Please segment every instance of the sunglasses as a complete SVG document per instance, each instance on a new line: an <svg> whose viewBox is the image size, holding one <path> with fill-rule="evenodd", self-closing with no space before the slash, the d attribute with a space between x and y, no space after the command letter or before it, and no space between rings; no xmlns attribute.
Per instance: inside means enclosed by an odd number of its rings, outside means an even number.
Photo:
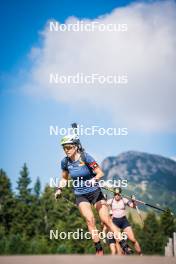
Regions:
<svg viewBox="0 0 176 264"><path fill-rule="evenodd" d="M62 147L64 148L62 149L66 150L70 150L74 148L75 146L66 145Z"/></svg>

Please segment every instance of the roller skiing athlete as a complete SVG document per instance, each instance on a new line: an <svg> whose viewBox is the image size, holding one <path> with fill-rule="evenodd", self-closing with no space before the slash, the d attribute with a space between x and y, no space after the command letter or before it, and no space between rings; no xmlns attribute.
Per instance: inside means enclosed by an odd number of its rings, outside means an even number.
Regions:
<svg viewBox="0 0 176 264"><path fill-rule="evenodd" d="M112 211L112 220L114 224L126 233L129 240L133 243L135 250L137 254L141 255L141 248L138 242L135 237L134 233L130 224L126 216L126 206L128 206L132 208L136 208L136 203L135 198L133 195L130 201L129 199L122 197L121 191L122 192L121 188L116 188L115 191L114 196L113 198L108 200L107 203Z"/></svg>
<svg viewBox="0 0 176 264"><path fill-rule="evenodd" d="M100 167L97 163L94 158L84 151L80 143L79 137L75 134L63 137L61 141L61 145L66 155L61 162L62 175L57 189L55 193L55 198L57 199L61 196L63 187L67 185L68 177L70 176L74 183L75 179L79 182L78 186L73 185L74 191L76 198L76 203L82 216L85 218L87 225L89 231L92 237L95 247L96 255L101 256L104 254L103 251L96 226L92 206L93 205L97 211L99 215L101 222L105 224L114 234L117 239L116 240L120 245L126 254L130 254L130 251L126 241L119 236L120 230L113 222L109 215L108 208L106 201L100 188L98 182L103 175L103 173Z"/></svg>

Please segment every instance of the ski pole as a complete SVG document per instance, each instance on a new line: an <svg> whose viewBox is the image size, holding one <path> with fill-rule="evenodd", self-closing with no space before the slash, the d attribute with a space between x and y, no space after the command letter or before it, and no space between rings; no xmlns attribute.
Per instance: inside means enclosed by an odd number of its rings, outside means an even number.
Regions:
<svg viewBox="0 0 176 264"><path fill-rule="evenodd" d="M167 212L167 211L163 209L153 205L140 200L138 200L136 199L135 201L140 204L142 204L155 209L159 210L163 212ZM105 190L106 190L115 194L115 191L114 191L110 189L105 187L100 187L103 188ZM122 195L125 197L131 199L131 197L126 195ZM171 211L171 215L175 215L172 213Z"/></svg>
<svg viewBox="0 0 176 264"><path fill-rule="evenodd" d="M143 226L144 226L144 222L140 211L137 205L135 207L140 218Z"/></svg>
<svg viewBox="0 0 176 264"><path fill-rule="evenodd" d="M76 204L72 202L64 196L61 195L61 199L63 199L64 200L72 206L76 207L77 209L77 205ZM57 200L59 200L58 197Z"/></svg>
<svg viewBox="0 0 176 264"><path fill-rule="evenodd" d="M64 196L62 196L60 197L69 203L69 204L77 208L77 205L76 204L72 202Z"/></svg>
<svg viewBox="0 0 176 264"><path fill-rule="evenodd" d="M137 213L139 216L143 226L144 226L144 223L142 215L137 204L136 203L136 199L134 195L131 195L131 200L133 203L133 208L136 209Z"/></svg>

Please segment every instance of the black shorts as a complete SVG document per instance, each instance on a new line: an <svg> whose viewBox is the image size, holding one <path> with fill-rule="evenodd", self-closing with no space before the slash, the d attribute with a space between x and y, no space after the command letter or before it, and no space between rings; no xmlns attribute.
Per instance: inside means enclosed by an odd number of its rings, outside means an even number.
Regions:
<svg viewBox="0 0 176 264"><path fill-rule="evenodd" d="M77 207L80 203L81 202L87 202L94 205L97 202L101 200L105 200L103 193L102 193L100 188L98 188L98 189L92 192L85 194L80 195L76 195L76 201Z"/></svg>
<svg viewBox="0 0 176 264"><path fill-rule="evenodd" d="M125 229L126 227L130 226L130 224L127 219L125 215L124 217L118 218L113 217L113 219L112 220L115 225L121 229Z"/></svg>

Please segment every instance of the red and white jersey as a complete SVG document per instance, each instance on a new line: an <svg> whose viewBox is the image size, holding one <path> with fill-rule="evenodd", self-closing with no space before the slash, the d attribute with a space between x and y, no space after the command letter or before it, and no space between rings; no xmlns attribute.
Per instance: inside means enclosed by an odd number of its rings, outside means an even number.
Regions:
<svg viewBox="0 0 176 264"><path fill-rule="evenodd" d="M131 201L130 201L126 198L122 198L118 201L114 198L107 200L107 204L110 205L112 212L112 216L115 218L120 218L126 216L126 208L127 204L129 206L131 205Z"/></svg>

